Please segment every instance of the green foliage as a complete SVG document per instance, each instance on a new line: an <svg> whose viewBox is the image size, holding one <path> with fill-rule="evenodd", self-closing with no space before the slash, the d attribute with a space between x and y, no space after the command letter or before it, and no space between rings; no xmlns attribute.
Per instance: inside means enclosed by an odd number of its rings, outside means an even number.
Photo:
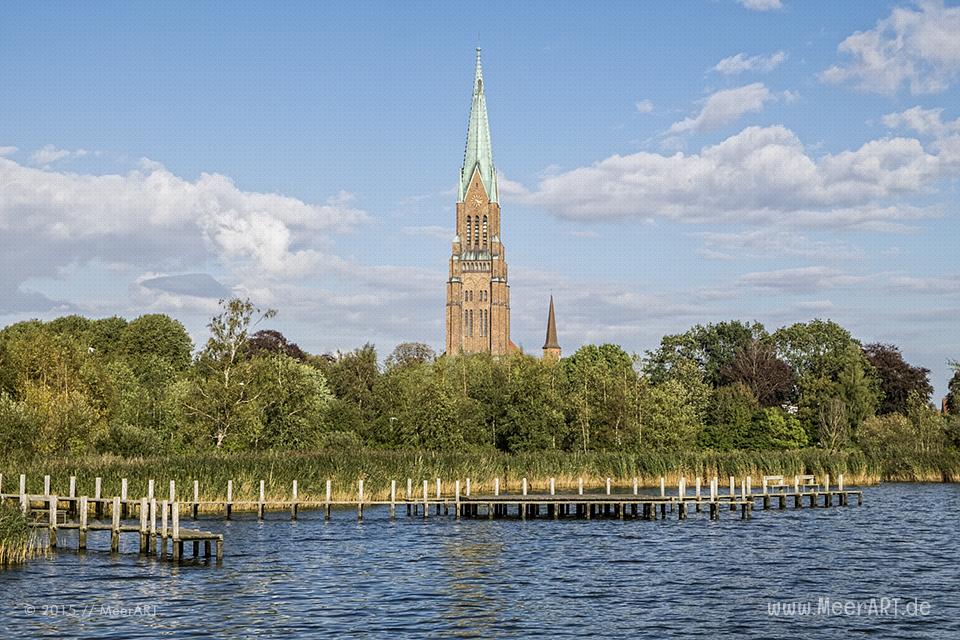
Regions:
<svg viewBox="0 0 960 640"><path fill-rule="evenodd" d="M808 438L805 430L796 418L780 409L768 407L760 410L754 414L750 431L744 448L759 450L778 450L799 449L808 445Z"/></svg>
<svg viewBox="0 0 960 640"><path fill-rule="evenodd" d="M719 451L725 451L748 447L754 415L760 408L759 403L750 388L743 384L735 384L718 388L713 396L706 425L698 438L701 447Z"/></svg>
<svg viewBox="0 0 960 640"><path fill-rule="evenodd" d="M717 386L723 383L722 370L731 364L738 353L748 346L752 341L765 337L767 332L759 322L751 325L738 321L731 321L705 325L697 325L687 332L682 334L663 336L659 350L647 353L644 370L654 383L658 383L670 377L670 371L682 363L693 363L700 371L705 381L713 386Z"/></svg>
<svg viewBox="0 0 960 640"><path fill-rule="evenodd" d="M143 366L134 365L138 373L145 368L149 356L154 356L177 371L182 371L190 364L193 345L188 333L180 322L161 314L150 314L141 316L127 325L120 334L119 349L128 360L134 363L143 361Z"/></svg>

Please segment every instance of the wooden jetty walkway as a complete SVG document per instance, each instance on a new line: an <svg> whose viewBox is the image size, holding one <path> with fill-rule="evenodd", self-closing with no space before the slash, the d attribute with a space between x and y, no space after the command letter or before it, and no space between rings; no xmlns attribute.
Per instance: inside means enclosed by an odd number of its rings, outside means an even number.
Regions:
<svg viewBox="0 0 960 640"><path fill-rule="evenodd" d="M387 506L391 519L396 517L398 507L405 508L407 516L427 518L431 514L468 518L570 518L663 519L670 513L685 521L692 507L694 513L707 512L711 520L719 520L722 510L739 511L741 519L751 519L755 507L785 509L791 504L794 508L848 506L852 497L861 505L864 498L861 490L844 488L842 473L833 488L828 474L819 481L814 475L796 475L791 484L781 475L762 477L761 487L753 488L751 475L738 479L730 475L728 491L721 490L716 476L706 486L698 476L689 488L684 477L668 491L663 476L658 490L641 492L635 478L631 490L620 488L614 492L609 477L603 490L585 491L583 479L579 479L577 493L558 493L553 477L544 493L532 493L524 477L517 492L508 492L496 477L486 493L477 494L469 479L453 481L453 491L444 492L442 481L415 483L408 477L402 496L395 480L391 481L389 500L372 500L364 492L364 480L358 480L356 498L334 501L331 480L326 481L324 500L300 499L298 481L294 480L287 500L266 500L264 480L260 480L258 500L234 500L233 481L227 483L225 500L201 500L199 481L193 480L192 500L179 500L175 481L169 481L169 498L157 502L154 479L148 481L146 497L131 499L128 495L128 481L122 478L120 496L101 496L101 478L95 478L93 497L76 495L76 478L71 476L68 495L55 495L50 492L50 476L45 476L43 495L26 494L26 477L21 473L18 493L3 493L3 478L0 474L0 500L16 500L25 514L45 513L47 517L34 520L34 526L48 528L51 548L57 547L57 530L78 529L80 550L85 548L88 531L110 530L112 551L118 551L120 535L127 533L140 535L140 553L156 553L159 542L161 557L166 557L166 540L171 540L173 561L183 558L183 542L193 542L193 556L198 555L200 541L204 543L206 558L211 556L211 543L216 546L216 560L222 559L223 535L179 527L181 508L187 508L194 520L201 511L230 519L235 511L255 511L262 521L267 511L288 510L293 521L301 509L323 509L325 519L330 519L335 508L355 508L358 520L362 520L366 507ZM139 524L122 524L136 512ZM110 515L110 522L103 521L106 510ZM88 520L92 508L95 521ZM162 524L157 527L158 513Z"/></svg>

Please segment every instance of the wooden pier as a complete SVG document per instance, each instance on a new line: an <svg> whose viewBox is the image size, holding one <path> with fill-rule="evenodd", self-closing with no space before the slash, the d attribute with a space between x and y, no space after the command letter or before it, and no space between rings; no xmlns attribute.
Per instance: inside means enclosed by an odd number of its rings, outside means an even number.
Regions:
<svg viewBox="0 0 960 640"><path fill-rule="evenodd" d="M262 521L268 512L286 510L294 521L302 509L322 509L325 519L331 519L335 508L354 509L358 520L363 520L365 508L387 506L390 519L396 517L398 507L405 509L407 517L451 516L455 518L516 519L604 518L658 520L674 513L679 520L686 520L691 513L708 513L710 521L719 519L723 510L738 511L741 519L751 519L755 510L848 506L852 497L860 506L864 500L862 490L844 488L842 474L832 488L829 476L795 475L791 483L782 476L762 476L760 487L753 487L752 477L729 477L728 487L721 488L719 478L713 477L707 485L698 476L690 487L684 478L668 490L663 477L658 488L641 492L636 478L631 488L614 488L609 477L601 490L586 490L580 478L576 492L557 493L554 478L542 493L532 493L525 478L509 493L497 477L483 494L470 479L443 484L438 477L435 482L406 480L405 491L399 490L397 480L391 481L389 499L373 500L365 493L364 480L358 480L356 498L333 500L332 480L325 483L323 500L301 498L299 483L294 480L287 500L266 500L265 481L260 480L257 500L234 500L233 480L227 482L225 500L201 500L199 481L192 481L192 500L179 499L174 481L169 482L169 498L157 502L155 480L148 480L146 496L132 500L128 495L129 482L121 480L120 496L102 497L100 477L95 479L93 497L76 495L76 479L71 477L67 497L50 494L50 476L45 476L43 495L26 494L26 477L21 475L18 493L2 493L3 479L0 474L0 500L17 500L24 513L45 515L32 523L50 531L50 547L57 547L57 530L78 529L80 550L86 547L87 532L100 530L111 531L111 549L117 551L121 534L139 534L141 553L156 553L159 543L161 556L166 558L166 542L170 539L172 560L183 558L183 542L193 542L193 556L198 556L200 542L204 543L206 558L211 556L211 544L215 544L217 560L222 559L223 535L179 527L181 509L186 509L195 520L201 511L231 519L236 511L254 511ZM138 516L138 524L123 524L126 517ZM92 509L95 521L88 520ZM108 511L111 520L102 520ZM162 524L157 527L158 514Z"/></svg>

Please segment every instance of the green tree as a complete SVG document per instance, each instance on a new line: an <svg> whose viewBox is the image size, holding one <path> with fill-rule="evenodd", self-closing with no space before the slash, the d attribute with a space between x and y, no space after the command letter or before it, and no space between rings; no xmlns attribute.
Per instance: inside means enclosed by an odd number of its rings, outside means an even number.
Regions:
<svg viewBox="0 0 960 640"><path fill-rule="evenodd" d="M808 445L808 437L798 419L779 408L769 407L761 409L754 414L747 442L746 448L757 450L778 450L802 448Z"/></svg>
<svg viewBox="0 0 960 640"><path fill-rule="evenodd" d="M327 414L332 398L324 376L320 371L284 354L274 354L266 357L255 358L252 362L254 373L254 384L260 394L259 406L263 415L262 419L253 422L258 428L251 432L244 433L245 445L250 448L304 449L320 445L328 431Z"/></svg>
<svg viewBox="0 0 960 640"><path fill-rule="evenodd" d="M731 321L714 324L697 325L683 334L669 335L663 337L659 348L655 351L648 351L645 358L644 371L655 385L670 377L670 371L680 363L687 362L693 363L700 371L705 382L714 387L720 386L727 382L722 375L723 369L732 363L737 353L745 349L751 342L766 337L766 331L760 323L749 325L739 321Z"/></svg>
<svg viewBox="0 0 960 640"><path fill-rule="evenodd" d="M883 397L877 411L882 414L898 412L906 414L908 399L912 394L919 394L926 402L932 394L933 388L929 381L930 369L911 366L904 359L899 349L895 345L875 343L863 347L864 354L878 374Z"/></svg>
<svg viewBox="0 0 960 640"><path fill-rule="evenodd" d="M162 314L148 314L139 317L126 326L121 334L119 348L138 375L147 369L143 364L149 361L148 356L154 356L177 371L184 371L190 364L193 345L188 333L180 322Z"/></svg>
<svg viewBox="0 0 960 640"><path fill-rule="evenodd" d="M717 389L713 394L705 426L699 435L698 442L701 447L719 451L726 451L739 448L746 448L750 446L749 439L754 415L761 407L749 387L743 384L734 384Z"/></svg>

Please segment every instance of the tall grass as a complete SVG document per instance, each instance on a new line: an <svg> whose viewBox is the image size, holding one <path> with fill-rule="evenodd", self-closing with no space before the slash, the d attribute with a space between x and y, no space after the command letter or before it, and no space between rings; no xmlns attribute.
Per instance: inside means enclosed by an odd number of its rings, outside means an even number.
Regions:
<svg viewBox="0 0 960 640"><path fill-rule="evenodd" d="M543 491L553 476L559 489L573 489L581 476L588 487L601 487L609 476L615 486L628 487L636 476L642 486L657 486L662 475L670 485L676 485L681 476L705 478L752 475L757 483L764 474L829 474L834 478L843 473L847 485L892 481L957 481L960 477L960 454L955 452L932 455L899 456L895 459L870 459L858 451L834 452L818 449L766 452L741 451L725 452L697 451L641 454L540 452L525 454L511 454L495 451L446 452L363 450L353 451L206 453L139 458L100 456L1 461L4 493L16 493L19 473L27 474L27 493L42 493L44 475L51 475L51 491L65 496L71 474L77 477L77 495L93 495L95 477L101 477L103 496L119 495L121 478L129 478L128 495L132 498L146 495L149 478L156 481L155 496L167 497L169 480L176 480L178 500L192 500L193 480L198 480L201 501L225 501L228 480L234 480L234 501L257 500L260 480L264 480L267 500L289 500L292 482L298 479L299 497L304 500L324 500L326 479L331 479L334 500L355 499L358 479L365 480L365 496L375 500L388 498L391 480L397 480L399 496L404 496L407 477L412 479L415 490L426 480L443 479L445 493L452 491L453 480L470 478L477 493L491 490L494 478L499 478L504 491L517 491L522 478L527 478L532 491Z"/></svg>
<svg viewBox="0 0 960 640"><path fill-rule="evenodd" d="M5 504L0 504L0 567L15 564L21 563L38 552L40 548L22 513L17 509Z"/></svg>

